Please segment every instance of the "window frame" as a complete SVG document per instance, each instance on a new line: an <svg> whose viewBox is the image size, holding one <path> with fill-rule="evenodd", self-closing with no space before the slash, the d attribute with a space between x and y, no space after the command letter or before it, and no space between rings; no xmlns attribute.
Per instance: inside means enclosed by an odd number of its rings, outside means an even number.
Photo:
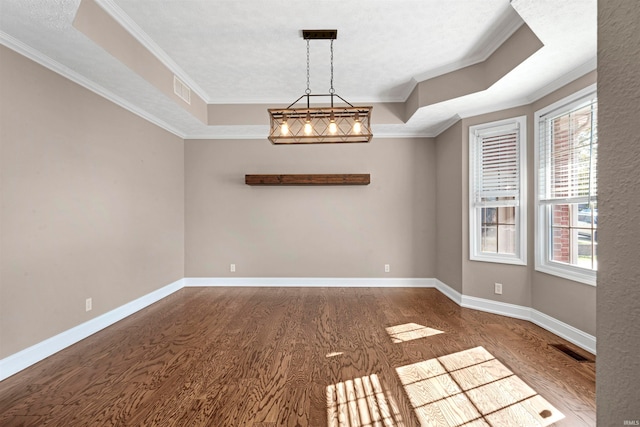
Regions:
<svg viewBox="0 0 640 427"><path fill-rule="evenodd" d="M526 266L527 262L527 156L527 115L474 125L469 127L469 257L471 261L490 262ZM479 139L477 133L498 131L501 128L505 128L505 133L514 130L518 130L519 168L519 194L515 202L516 254L485 253L481 251L482 207L475 206L475 176L477 161L477 147Z"/></svg>
<svg viewBox="0 0 640 427"><path fill-rule="evenodd" d="M541 272L588 285L596 286L597 278L597 270L577 266L553 261L550 256L552 250L551 227L551 211L553 204L544 203L540 202L540 189L541 161L540 146L542 142L540 138L541 119L548 114L558 112L568 112L581 106L590 104L595 98L597 101L597 86L593 84L539 110L534 113L535 179L534 187L535 197L535 270ZM564 204L572 204L571 201Z"/></svg>

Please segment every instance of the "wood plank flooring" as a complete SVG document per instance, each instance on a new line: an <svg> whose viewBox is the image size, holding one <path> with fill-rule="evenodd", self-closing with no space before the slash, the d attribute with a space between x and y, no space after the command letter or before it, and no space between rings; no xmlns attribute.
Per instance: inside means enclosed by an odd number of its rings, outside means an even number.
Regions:
<svg viewBox="0 0 640 427"><path fill-rule="evenodd" d="M528 322L461 308L434 289L392 288L185 288L163 300L21 372L0 383L0 426L13 426L319 426L323 427L451 425L478 426L520 425L595 426L595 364L577 362L548 345L562 342L579 353L584 351Z"/></svg>

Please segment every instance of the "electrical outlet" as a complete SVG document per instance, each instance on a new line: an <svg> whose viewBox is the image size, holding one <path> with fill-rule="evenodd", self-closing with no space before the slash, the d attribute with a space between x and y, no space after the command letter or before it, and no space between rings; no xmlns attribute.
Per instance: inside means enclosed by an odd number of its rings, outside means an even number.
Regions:
<svg viewBox="0 0 640 427"><path fill-rule="evenodd" d="M500 283L496 283L494 284L495 288L494 290L495 294L502 294L502 286L504 286Z"/></svg>
<svg viewBox="0 0 640 427"><path fill-rule="evenodd" d="M92 298L87 298L85 301L85 311L87 312L92 310Z"/></svg>
<svg viewBox="0 0 640 427"><path fill-rule="evenodd" d="M236 270L236 265L234 264L230 264L230 272L235 272Z"/></svg>
<svg viewBox="0 0 640 427"><path fill-rule="evenodd" d="M390 272L390 264L385 264L384 269L385 272L388 273Z"/></svg>

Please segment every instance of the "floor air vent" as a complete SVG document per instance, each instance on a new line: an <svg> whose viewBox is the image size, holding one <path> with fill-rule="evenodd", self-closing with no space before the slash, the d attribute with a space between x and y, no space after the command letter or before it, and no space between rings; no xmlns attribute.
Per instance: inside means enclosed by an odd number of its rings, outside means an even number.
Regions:
<svg viewBox="0 0 640 427"><path fill-rule="evenodd" d="M576 352L567 346L563 344L551 344L551 346L558 350L567 355L576 361L582 363L594 363L595 361L590 357L586 357Z"/></svg>

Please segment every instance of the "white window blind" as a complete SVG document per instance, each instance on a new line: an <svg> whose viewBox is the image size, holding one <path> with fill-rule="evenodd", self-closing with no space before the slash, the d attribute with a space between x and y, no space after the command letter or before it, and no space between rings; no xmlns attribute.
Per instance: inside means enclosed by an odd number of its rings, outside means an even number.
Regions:
<svg viewBox="0 0 640 427"><path fill-rule="evenodd" d="M583 103L571 107L570 111L564 110L563 114L556 114L552 112L541 117L539 124L540 132L539 157L540 161L539 174L539 202L544 203L588 203L596 200L597 194L597 129L596 125L597 103L594 99L587 103Z"/></svg>
<svg viewBox="0 0 640 427"><path fill-rule="evenodd" d="M487 130L480 129L476 131L476 140L474 158L476 162L475 168L474 190L474 203L475 207L517 206L520 192L520 146L519 141L520 135L518 123L516 122L511 125Z"/></svg>
<svg viewBox="0 0 640 427"><path fill-rule="evenodd" d="M469 127L469 237L470 259L474 261L494 262L521 265L526 265L526 229L526 115Z"/></svg>

